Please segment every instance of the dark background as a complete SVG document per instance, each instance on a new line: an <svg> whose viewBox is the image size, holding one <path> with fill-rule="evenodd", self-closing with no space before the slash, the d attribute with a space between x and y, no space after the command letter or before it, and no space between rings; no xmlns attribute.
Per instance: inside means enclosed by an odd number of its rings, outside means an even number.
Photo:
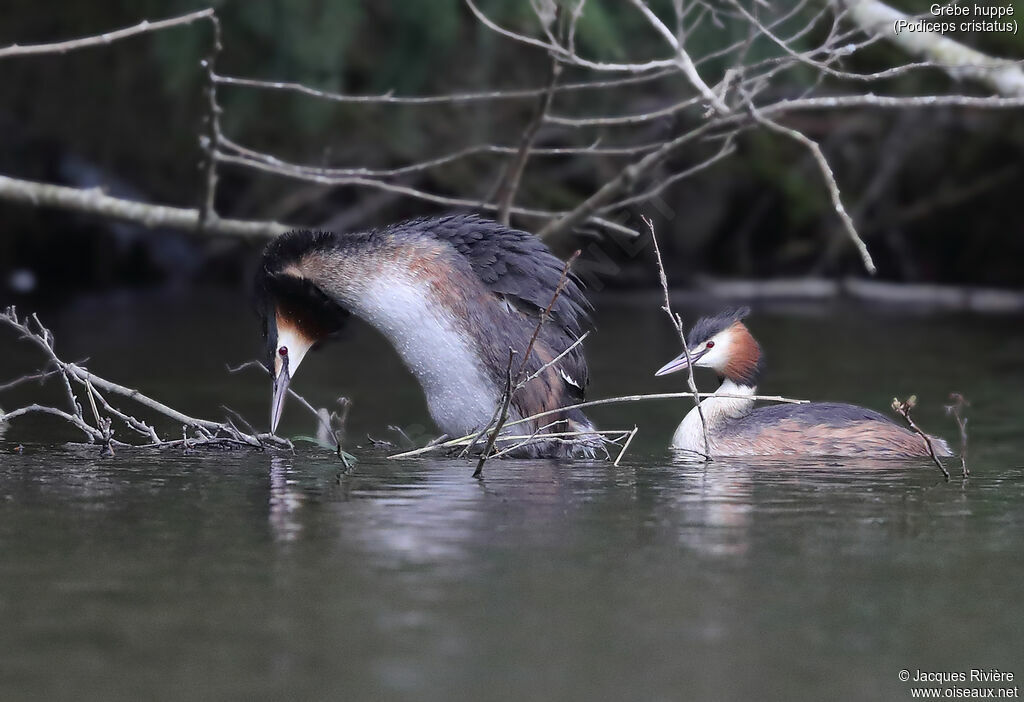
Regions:
<svg viewBox="0 0 1024 702"><path fill-rule="evenodd" d="M1024 242L1019 208L1024 180L1024 121L1019 110L939 108L896 111L851 110L799 114L785 120L822 144L860 231L875 256L881 280L1016 288L1024 284ZM213 5L223 23L224 49L217 68L222 74L298 82L333 91L414 95L544 85L547 56L497 36L480 25L460 0L421 2L320 2L312 0L89 2L8 0L0 28L0 46L71 39ZM101 185L113 196L195 208L201 198L203 76L198 63L208 50L211 32L205 22L64 55L8 58L0 66L0 174L83 187ZM758 129L741 134L736 155L665 190L662 206L638 205L627 222L639 229L639 213L655 217L674 286L692 284L702 276L751 278L864 276L859 259L844 237L816 168L799 146ZM79 290L209 282L244 287L260 244L194 238L62 211L29 208L0 201L0 301L18 301L28 295L60 301ZM394 167L477 143L515 144L533 109L533 101L431 106L341 105L290 94L221 86L224 132L236 141L296 162L339 166ZM224 165L216 204L220 215L346 229L374 226L445 208L375 192L300 183ZM559 158L532 159L517 202L534 208L565 209L580 201L625 164L621 159ZM627 3L591 2L580 27L579 40L586 53L615 61L660 55L662 47ZM679 78L670 77L614 92L558 95L553 110L561 115L626 114L660 108L686 94ZM484 155L400 182L456 197L482 197L491 189L507 156ZM650 122L643 130L541 128L537 146L640 143L682 132L689 117ZM600 255L616 262L602 274L603 285L624 288L655 284L649 257L604 240ZM987 93L972 83L957 84L939 71L917 71L862 88L889 94ZM969 45L1005 58L1024 58L1024 38L1005 33L958 37ZM491 16L524 32L536 26L528 2L481 2ZM878 70L910 60L896 49L879 43L847 63L848 70ZM709 23L689 40L694 57L708 53L727 39ZM791 73L776 96L797 95L817 78L811 71ZM712 153L695 146L664 165L662 177ZM928 3L902 2L901 10L922 11ZM724 67L711 63L705 69L714 80ZM565 81L593 78L568 70ZM512 222L536 230L536 220Z"/></svg>

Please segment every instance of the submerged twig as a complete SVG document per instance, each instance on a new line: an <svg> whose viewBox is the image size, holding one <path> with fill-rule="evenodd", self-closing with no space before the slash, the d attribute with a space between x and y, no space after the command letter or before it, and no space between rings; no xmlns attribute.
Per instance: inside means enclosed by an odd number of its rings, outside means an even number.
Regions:
<svg viewBox="0 0 1024 702"><path fill-rule="evenodd" d="M953 416L959 428L960 440L960 456L962 472L962 478L966 478L970 476L970 472L967 461L968 451L968 442L967 427L968 419L964 414L965 409L970 406L970 403L962 394L953 392L949 396L951 403L945 407L947 414Z"/></svg>
<svg viewBox="0 0 1024 702"><path fill-rule="evenodd" d="M892 403L892 409L906 421L911 430L920 436L924 441L930 456L933 461L942 473L947 482L950 478L950 474L938 458L930 437L915 423L910 414L911 410L916 406L917 402L916 395L911 395L907 400L902 401L894 397Z"/></svg>
<svg viewBox="0 0 1024 702"><path fill-rule="evenodd" d="M317 419L320 432L333 439L333 448L346 467L350 468L355 458L343 449L343 437L348 414L351 407L351 400L346 397L338 397L337 401L341 411L328 411L325 407L319 410L301 395L296 392L293 388L289 387L286 392ZM258 361L250 360L236 366L226 365L227 372L234 374L250 368L254 368L270 375L269 369Z"/></svg>
<svg viewBox="0 0 1024 702"><path fill-rule="evenodd" d="M614 462L613 465L617 467L633 440L633 439L638 432L638 428L635 424L633 430L629 434L620 452Z"/></svg>
<svg viewBox="0 0 1024 702"><path fill-rule="evenodd" d="M515 351L510 348L505 390L503 394L497 419L491 432L487 444L478 461L473 477L480 477L485 463L495 445L498 436L507 420L509 408L514 395L522 387L521 380L522 376L525 371L537 339L555 304L569 279L569 271L581 253L578 249L566 262L563 269L550 301L541 313L533 333L526 347L518 369L513 377L511 369Z"/></svg>

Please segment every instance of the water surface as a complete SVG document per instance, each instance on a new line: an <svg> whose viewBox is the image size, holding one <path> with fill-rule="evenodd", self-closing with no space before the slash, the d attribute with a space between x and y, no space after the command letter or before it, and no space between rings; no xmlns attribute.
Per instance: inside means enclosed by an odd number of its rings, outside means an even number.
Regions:
<svg viewBox="0 0 1024 702"><path fill-rule="evenodd" d="M193 455L126 451L102 460L94 449L63 445L75 435L47 422L15 425L0 440L0 693L2 699L908 699L898 670L995 667L1024 676L1024 556L1024 436L1024 326L1006 320L869 314L857 309L762 311L750 322L771 364L764 392L862 403L884 411L893 394L920 396L919 421L932 432L956 438L940 407L950 389L970 396L974 477L945 483L928 462L678 462L664 448L686 404L666 402L600 408L592 413L601 426L642 429L622 464L494 460L477 482L467 461L437 458L398 462L367 446L366 433L396 441L390 423L417 437L433 433L417 386L383 342L365 328L303 364L294 386L321 405L344 393L355 399L349 443L361 462L347 475L335 459L307 445L294 456L236 453ZM62 353L196 413L216 414L222 402L258 421L267 413L268 389L259 374L228 376L222 364L248 359L258 347L253 320L231 298L155 298L139 302L104 298L50 313ZM602 305L589 346L595 397L680 388L650 375L677 350L654 298L635 305ZM307 419L289 406L285 433L310 433ZM40 390L29 388L0 398L6 408ZM19 345L8 363L28 363L34 356Z"/></svg>

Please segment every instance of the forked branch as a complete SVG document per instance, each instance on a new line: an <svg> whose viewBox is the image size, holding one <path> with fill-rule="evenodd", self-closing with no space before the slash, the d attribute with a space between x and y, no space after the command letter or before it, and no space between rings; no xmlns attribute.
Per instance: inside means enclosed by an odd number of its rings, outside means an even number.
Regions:
<svg viewBox="0 0 1024 702"><path fill-rule="evenodd" d="M0 414L0 424L31 414L46 414L57 417L81 431L91 443L102 445L106 453L112 456L113 446L158 447L222 447L292 450L291 442L273 435L241 432L230 420L219 422L189 416L136 390L98 376L81 365L65 361L56 354L53 334L33 315L21 319L13 306L0 313L0 325L19 333L21 337L43 351L49 367L4 384L0 389L8 389L28 379L44 380L55 375L60 375L71 412L34 403ZM162 439L152 424L139 419L110 399L116 396L182 427L183 439ZM112 425L114 420L121 422L138 440L134 442L115 440ZM84 392L91 412L83 412L75 388ZM188 431L194 432L195 438L189 438Z"/></svg>

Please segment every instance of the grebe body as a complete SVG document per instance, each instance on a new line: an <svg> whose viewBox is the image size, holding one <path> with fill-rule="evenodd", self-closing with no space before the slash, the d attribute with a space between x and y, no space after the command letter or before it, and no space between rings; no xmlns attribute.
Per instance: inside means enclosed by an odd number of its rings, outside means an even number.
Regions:
<svg viewBox="0 0 1024 702"><path fill-rule="evenodd" d="M760 347L742 321L749 311L745 309L699 320L686 338L693 366L715 369L722 381L715 394L701 402L712 456L817 456L893 458L927 457L928 447L920 436L898 425L880 413L854 405L836 403L780 404L755 408L753 397L764 366ZM671 445L675 449L704 454L705 446L700 415L695 407L687 414L674 433ZM684 353L661 368L655 375L664 375L688 368ZM941 438L931 437L936 453L943 456L951 455L948 445Z"/></svg>
<svg viewBox="0 0 1024 702"><path fill-rule="evenodd" d="M470 215L412 220L370 232L352 234L300 231L284 234L267 246L257 280L268 358L275 379L271 424L275 431L290 381L306 353L342 326L347 315L356 315L378 329L389 341L423 388L430 414L442 432L456 438L484 428L491 421L506 384L510 349L516 353L512 372L517 370L544 308L551 302L564 266L535 236ZM578 345L515 394L510 409L510 421L580 402L589 377L582 349ZM577 281L570 276L539 333L523 375L527 378L576 342L590 308ZM576 409L516 426L514 434L592 431L593 425ZM588 435L577 441L552 440L532 443L520 452L526 455L590 455L600 445L597 435ZM546 430L540 427L561 420Z"/></svg>

